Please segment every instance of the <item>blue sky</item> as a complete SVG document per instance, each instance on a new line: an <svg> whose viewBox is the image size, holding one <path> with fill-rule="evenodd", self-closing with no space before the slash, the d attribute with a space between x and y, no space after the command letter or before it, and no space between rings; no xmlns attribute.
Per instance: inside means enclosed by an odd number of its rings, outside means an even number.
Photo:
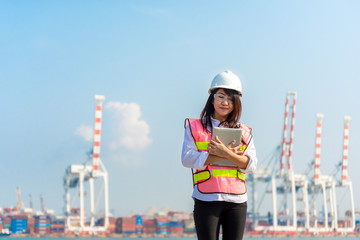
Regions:
<svg viewBox="0 0 360 240"><path fill-rule="evenodd" d="M260 165L281 140L285 97L288 90L295 90L298 94L293 163L296 172L303 173L314 156L316 113L324 113L321 173L330 174L341 158L344 115L350 115L349 175L353 182L360 181L358 173L360 153L360 117L359 106L360 54L359 1L125 1L12 1L0 0L0 98L2 105L0 152L2 193L0 199L0 206L15 206L15 187L21 187L23 203L28 206L28 194L32 194L35 208L40 208L39 195L43 194L46 206L61 214L64 206L62 181L67 165L85 162L92 143L86 140L86 130L94 126L94 94L105 94L101 157L109 172L110 188L110 207L115 215L128 215L131 210L144 214L150 206L190 212L193 204L191 199L192 185L190 170L182 167L180 158L183 138L183 122L186 117L198 117L208 96L207 91L212 78L219 72L228 69L240 76L243 84L243 113L241 121L252 127ZM124 142L124 138L139 139L135 146ZM355 203L359 203L360 191L355 188Z"/></svg>

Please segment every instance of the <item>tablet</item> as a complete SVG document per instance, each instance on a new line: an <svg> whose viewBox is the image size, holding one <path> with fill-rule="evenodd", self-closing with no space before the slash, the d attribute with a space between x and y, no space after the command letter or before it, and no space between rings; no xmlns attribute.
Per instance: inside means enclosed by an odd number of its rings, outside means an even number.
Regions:
<svg viewBox="0 0 360 240"><path fill-rule="evenodd" d="M222 143L227 146L228 145L235 139L236 141L234 145L234 147L239 146L240 142L241 144L242 130L239 128L227 128L213 127L212 137L213 141L217 135L218 137ZM226 166L238 166L228 160L224 159L216 162L211 165Z"/></svg>

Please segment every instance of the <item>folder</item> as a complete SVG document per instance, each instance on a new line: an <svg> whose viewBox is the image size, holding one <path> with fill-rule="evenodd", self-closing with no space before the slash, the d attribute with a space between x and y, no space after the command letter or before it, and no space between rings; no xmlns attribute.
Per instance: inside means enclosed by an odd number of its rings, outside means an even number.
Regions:
<svg viewBox="0 0 360 240"><path fill-rule="evenodd" d="M235 145L234 143L233 147L239 146L241 144L242 130L239 128L227 128L213 127L212 136L212 140L215 140L216 135L218 137L222 143L226 146L230 144L233 140L236 140ZM237 165L226 159L224 159L213 163L210 165L224 166L228 166L237 167Z"/></svg>

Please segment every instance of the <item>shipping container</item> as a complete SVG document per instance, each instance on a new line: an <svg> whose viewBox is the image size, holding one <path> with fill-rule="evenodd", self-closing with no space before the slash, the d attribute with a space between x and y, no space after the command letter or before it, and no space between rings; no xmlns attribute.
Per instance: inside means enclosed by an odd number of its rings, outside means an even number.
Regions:
<svg viewBox="0 0 360 240"><path fill-rule="evenodd" d="M60 224L64 225L65 224L65 220L51 220L51 224Z"/></svg>
<svg viewBox="0 0 360 240"><path fill-rule="evenodd" d="M55 224L51 223L50 226L52 228L60 228L65 226L65 224Z"/></svg>
<svg viewBox="0 0 360 240"><path fill-rule="evenodd" d="M49 216L35 216L34 219L35 219L34 228L34 233L36 233L42 235L46 235L50 233L51 229L50 230L51 221L51 217ZM32 230L28 231L31 232L31 231Z"/></svg>
<svg viewBox="0 0 360 240"><path fill-rule="evenodd" d="M12 221L11 217L4 217L3 220L3 224L11 224L11 219Z"/></svg>
<svg viewBox="0 0 360 240"><path fill-rule="evenodd" d="M143 233L143 227L139 228L137 224L136 230L136 234L140 234L139 235Z"/></svg>
<svg viewBox="0 0 360 240"><path fill-rule="evenodd" d="M35 224L35 218L33 217L29 217L28 220L28 224Z"/></svg>
<svg viewBox="0 0 360 240"><path fill-rule="evenodd" d="M136 232L136 218L134 217L119 217L121 218L117 218L115 224L115 232L118 233L126 233L124 232L131 233L129 232L134 233Z"/></svg>
<svg viewBox="0 0 360 240"><path fill-rule="evenodd" d="M156 227L152 228L148 227L144 227L143 230L143 234L155 234L156 232Z"/></svg>
<svg viewBox="0 0 360 240"><path fill-rule="evenodd" d="M182 227L171 227L170 230L170 234L173 235L182 235L184 231L184 228Z"/></svg>
<svg viewBox="0 0 360 240"><path fill-rule="evenodd" d="M157 231L156 234L161 235L169 235L170 233L170 231L167 231L163 230L161 231Z"/></svg>
<svg viewBox="0 0 360 240"><path fill-rule="evenodd" d="M11 223L4 223L3 226L4 229L11 229Z"/></svg>
<svg viewBox="0 0 360 240"><path fill-rule="evenodd" d="M20 219L14 218L16 219L12 219L11 224L11 232L14 234L18 234L25 233L27 230L27 219Z"/></svg>
<svg viewBox="0 0 360 240"><path fill-rule="evenodd" d="M52 227L51 232L64 232L65 228L53 228Z"/></svg>
<svg viewBox="0 0 360 240"><path fill-rule="evenodd" d="M13 215L12 214L11 219L28 219L28 215L26 214L15 214L17 215Z"/></svg>
<svg viewBox="0 0 360 240"><path fill-rule="evenodd" d="M104 218L100 218L102 219L98 219L95 223L96 226L104 226ZM109 224L115 224L116 220L117 219L113 217L109 217L108 220L109 220Z"/></svg>
<svg viewBox="0 0 360 240"><path fill-rule="evenodd" d="M50 228L50 222L43 222L45 223L41 222L35 222L35 227L41 227Z"/></svg>
<svg viewBox="0 0 360 240"><path fill-rule="evenodd" d="M50 216L35 216L35 218L34 216L35 220L51 220Z"/></svg>
<svg viewBox="0 0 360 240"><path fill-rule="evenodd" d="M170 223L170 227L180 227L184 228L184 222L182 221L171 221Z"/></svg>
<svg viewBox="0 0 360 240"><path fill-rule="evenodd" d="M155 219L143 219L143 233L146 234L155 234L156 232L156 223Z"/></svg>
<svg viewBox="0 0 360 240"><path fill-rule="evenodd" d="M32 234L35 232L35 224L29 224L28 222L27 233Z"/></svg>
<svg viewBox="0 0 360 240"><path fill-rule="evenodd" d="M157 217L156 219L155 217L156 225L156 233L159 235L168 235L170 232L170 222L169 218Z"/></svg>
<svg viewBox="0 0 360 240"><path fill-rule="evenodd" d="M142 216L138 215L133 216L135 217L135 223L136 227L135 225L136 229L135 232L137 235L141 235L143 232L143 220Z"/></svg>
<svg viewBox="0 0 360 240"><path fill-rule="evenodd" d="M42 235L49 234L50 232L50 228L47 228L35 227L35 231L34 232L39 234Z"/></svg>
<svg viewBox="0 0 360 240"><path fill-rule="evenodd" d="M194 233L195 231L195 224L193 219L187 219L185 220L184 221L184 233Z"/></svg>
<svg viewBox="0 0 360 240"><path fill-rule="evenodd" d="M136 225L143 225L142 217L140 216L135 216L136 220Z"/></svg>
<svg viewBox="0 0 360 240"><path fill-rule="evenodd" d="M36 220L35 218L35 223L50 223L50 220L46 219L42 219Z"/></svg>
<svg viewBox="0 0 360 240"><path fill-rule="evenodd" d="M116 229L116 225L114 223L110 223L108 226L107 230L111 233L115 233Z"/></svg>
<svg viewBox="0 0 360 240"><path fill-rule="evenodd" d="M184 232L184 221L180 220L182 221L171 221L170 224L170 235L175 236L182 236Z"/></svg>

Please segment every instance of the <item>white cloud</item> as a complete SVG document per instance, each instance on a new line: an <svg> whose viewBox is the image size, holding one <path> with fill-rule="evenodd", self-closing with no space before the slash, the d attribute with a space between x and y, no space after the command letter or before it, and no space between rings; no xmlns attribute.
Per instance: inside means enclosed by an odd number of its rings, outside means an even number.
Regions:
<svg viewBox="0 0 360 240"><path fill-rule="evenodd" d="M79 126L75 131L75 135L82 137L84 140L89 141L89 142L93 140L93 132L94 132L92 127L87 125L83 125L83 124Z"/></svg>
<svg viewBox="0 0 360 240"><path fill-rule="evenodd" d="M111 114L113 118L111 125L113 125L112 130L112 138L110 142L110 149L115 150L119 149L122 147L132 150L141 150L145 148L150 145L152 141L149 136L150 128L146 121L140 119L141 117L141 110L139 105L135 103L110 102L106 104L106 109L111 110Z"/></svg>

